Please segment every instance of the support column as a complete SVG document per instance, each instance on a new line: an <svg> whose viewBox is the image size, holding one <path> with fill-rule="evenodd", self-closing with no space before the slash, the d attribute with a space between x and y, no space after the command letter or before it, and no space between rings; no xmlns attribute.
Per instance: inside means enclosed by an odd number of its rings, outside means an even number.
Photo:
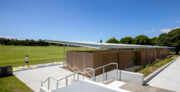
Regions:
<svg viewBox="0 0 180 92"><path fill-rule="evenodd" d="M65 68L65 45L63 48L63 65Z"/></svg>

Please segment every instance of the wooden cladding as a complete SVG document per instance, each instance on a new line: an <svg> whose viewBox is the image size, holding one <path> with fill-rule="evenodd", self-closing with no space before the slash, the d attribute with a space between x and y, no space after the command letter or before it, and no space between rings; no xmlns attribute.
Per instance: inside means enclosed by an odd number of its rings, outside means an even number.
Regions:
<svg viewBox="0 0 180 92"><path fill-rule="evenodd" d="M96 68L112 62L118 63L118 67L119 69L123 69L131 67L135 64L135 60L137 65L146 65L152 63L157 59L161 59L167 57L165 56L169 55L169 50L167 49L139 49L137 50L109 50L91 51L67 51L66 62L67 67L66 68L71 71L78 71L87 68ZM116 68L115 64L110 66L107 66L105 69L106 72ZM101 74L103 70L101 69L97 70L96 70L95 74L97 75ZM90 77L92 76L92 72L87 73L85 74L88 75ZM136 53L136 55L133 54Z"/></svg>

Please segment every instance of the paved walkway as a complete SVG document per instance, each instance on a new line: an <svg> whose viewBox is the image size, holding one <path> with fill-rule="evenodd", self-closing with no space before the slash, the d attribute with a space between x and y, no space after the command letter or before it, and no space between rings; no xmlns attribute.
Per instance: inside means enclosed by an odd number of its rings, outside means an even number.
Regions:
<svg viewBox="0 0 180 92"><path fill-rule="evenodd" d="M123 89L128 90L132 92L173 92L173 91L161 88L150 86L143 86L131 83L127 82L124 82L126 83L119 88Z"/></svg>
<svg viewBox="0 0 180 92"><path fill-rule="evenodd" d="M156 87L150 86L143 86L136 84L128 82L123 81L109 80L103 83L110 86L121 88L119 89L122 89L127 90L133 92L174 92L169 90L168 90Z"/></svg>
<svg viewBox="0 0 180 92"><path fill-rule="evenodd" d="M65 69L63 65L64 64L56 64L58 65L51 64L47 63L49 64L39 64L38 63L38 67L34 69L31 68L25 69L22 67L24 69L20 70L19 70L15 72L14 71L14 75L23 82L29 87L36 92L40 92L41 82L46 80L47 78L51 77L56 79L60 79L68 75L72 74L72 72ZM56 81L52 79L50 81L50 89L56 89L57 85L57 81ZM66 83L65 80L63 80L58 82L59 84L58 88L59 87L61 87L65 86ZM72 83L74 78L73 76L68 78L68 84ZM44 83L44 87L47 88L48 88L47 83L48 85L48 81ZM79 80L82 80L83 78L83 76L79 75ZM77 81L77 74L75 77ZM86 76L85 79L87 79ZM33 65L36 66L37 66L37 65ZM42 68L37 68L40 67Z"/></svg>
<svg viewBox="0 0 180 92"><path fill-rule="evenodd" d="M169 66L164 70L161 72L151 80L146 84L149 84L151 86L153 86L166 89L174 91L176 91L180 92L180 57L177 57L179 58L175 61Z"/></svg>
<svg viewBox="0 0 180 92"><path fill-rule="evenodd" d="M58 62L48 63L42 64L30 65L29 67L25 66L13 67L13 72L26 70L38 68L51 66L58 65L62 65L66 63L62 61L63 62Z"/></svg>
<svg viewBox="0 0 180 92"><path fill-rule="evenodd" d="M63 65L58 65L56 66L52 66L40 68L27 70L23 71L14 72L14 75L23 82L29 87L36 92L39 92L41 84L41 82L45 80L49 77L51 76L51 77L55 78L59 79L57 78L65 77L67 75L71 74L71 72L66 70L62 68L59 67Z"/></svg>

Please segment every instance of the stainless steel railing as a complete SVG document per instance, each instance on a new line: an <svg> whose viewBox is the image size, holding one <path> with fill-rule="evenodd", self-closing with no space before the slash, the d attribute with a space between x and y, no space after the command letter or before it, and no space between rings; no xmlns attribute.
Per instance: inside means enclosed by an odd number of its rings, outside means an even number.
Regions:
<svg viewBox="0 0 180 92"><path fill-rule="evenodd" d="M118 64L116 63L110 63L105 65L104 65L94 69L92 68L88 68L78 71L73 72L72 74L68 75L67 76L60 79L56 79L51 77L47 78L46 80L41 82L41 87L44 86L44 82L45 84L48 80L48 87L47 85L48 88L46 89L50 90L50 81L51 79L56 81L56 89L60 88L59 87L59 81L65 80L66 82L66 86L68 86L68 78L72 76L74 77L74 81L75 80L75 76L77 73L77 81L79 81L79 75L81 74L83 77L83 81L85 76L84 74L91 72L92 72L92 80L95 81L96 81L95 71L99 69L103 69L103 82L105 80L104 75L105 71L105 67L111 65L116 65L117 73L116 78L117 76L117 81L118 79ZM106 81L107 79L107 72L106 74ZM85 73L83 72L86 71Z"/></svg>

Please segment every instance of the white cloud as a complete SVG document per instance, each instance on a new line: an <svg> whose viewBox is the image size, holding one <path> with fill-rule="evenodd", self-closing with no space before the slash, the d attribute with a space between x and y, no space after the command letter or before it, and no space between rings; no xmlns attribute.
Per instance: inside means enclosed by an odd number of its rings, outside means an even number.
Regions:
<svg viewBox="0 0 180 92"><path fill-rule="evenodd" d="M168 28L166 29L160 29L161 32L167 33L171 31L173 29Z"/></svg>
<svg viewBox="0 0 180 92"><path fill-rule="evenodd" d="M174 29L180 28L180 27L176 27L174 28L170 28L160 29L161 32L167 33Z"/></svg>
<svg viewBox="0 0 180 92"><path fill-rule="evenodd" d="M180 21L180 20L176 20L176 23L179 23Z"/></svg>

